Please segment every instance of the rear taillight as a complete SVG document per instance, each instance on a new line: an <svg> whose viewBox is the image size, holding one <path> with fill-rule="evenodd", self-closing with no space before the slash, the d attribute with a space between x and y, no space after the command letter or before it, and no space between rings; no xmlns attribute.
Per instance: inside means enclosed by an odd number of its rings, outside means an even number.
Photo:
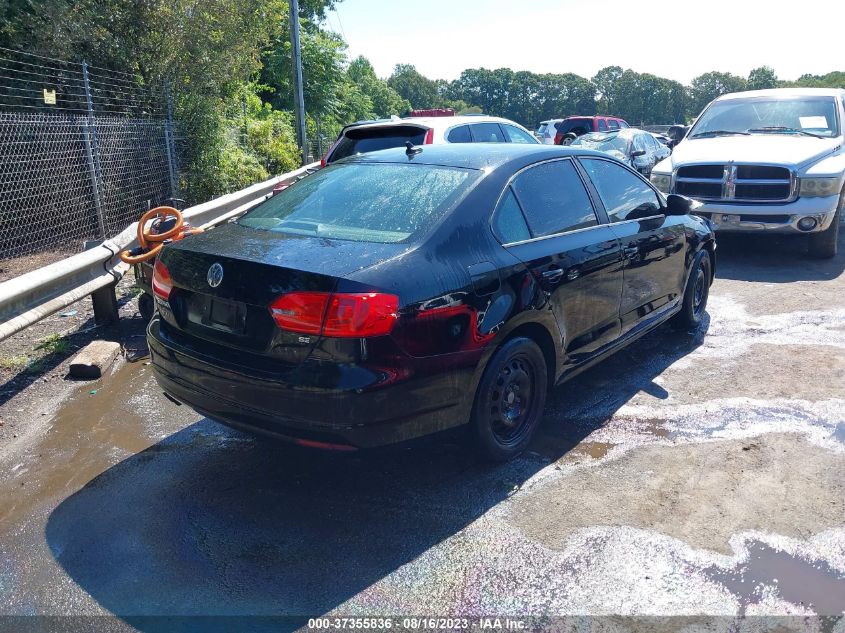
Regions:
<svg viewBox="0 0 845 633"><path fill-rule="evenodd" d="M296 292L279 296L270 306L270 311L277 326L282 329L309 334L320 334L330 293L312 292Z"/></svg>
<svg viewBox="0 0 845 633"><path fill-rule="evenodd" d="M171 277L167 268L162 262L160 258L155 261L152 283L152 289L154 294L158 297L166 301L168 300L173 288Z"/></svg>
<svg viewBox="0 0 845 633"><path fill-rule="evenodd" d="M432 144L433 142L433 136L434 132L433 128L428 128L424 140L424 144Z"/></svg>
<svg viewBox="0 0 845 633"><path fill-rule="evenodd" d="M321 334L328 337L359 338L385 335L391 331L396 320L399 301L398 296L382 293L347 293L293 292L278 297L269 307L272 316L277 326L282 329L309 334Z"/></svg>

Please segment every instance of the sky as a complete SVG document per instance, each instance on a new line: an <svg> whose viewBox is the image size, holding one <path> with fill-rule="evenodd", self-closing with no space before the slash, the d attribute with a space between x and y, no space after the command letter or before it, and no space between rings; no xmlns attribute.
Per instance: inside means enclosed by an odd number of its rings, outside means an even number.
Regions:
<svg viewBox="0 0 845 633"><path fill-rule="evenodd" d="M772 66L780 79L795 79L803 73L820 74L845 69L845 0L769 0L647 0L633 1L607 0L342 0L327 18L328 27L345 37L350 59L362 54L370 60L379 76L388 77L397 63L412 63L425 77L453 80L466 68L507 68L544 73L574 73L590 78L602 67L616 65L688 83L696 76L716 69L746 76L753 67Z"/></svg>

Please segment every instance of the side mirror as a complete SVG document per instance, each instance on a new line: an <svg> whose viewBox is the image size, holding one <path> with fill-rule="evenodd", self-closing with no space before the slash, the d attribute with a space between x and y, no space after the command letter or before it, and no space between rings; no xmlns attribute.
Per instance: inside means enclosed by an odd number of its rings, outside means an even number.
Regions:
<svg viewBox="0 0 845 633"><path fill-rule="evenodd" d="M646 154L646 150L635 150L631 152L631 157L633 158L642 156Z"/></svg>
<svg viewBox="0 0 845 633"><path fill-rule="evenodd" d="M675 216L680 215L685 215L693 213L701 206L701 203L682 195L676 194L668 194L667 199L666 214Z"/></svg>

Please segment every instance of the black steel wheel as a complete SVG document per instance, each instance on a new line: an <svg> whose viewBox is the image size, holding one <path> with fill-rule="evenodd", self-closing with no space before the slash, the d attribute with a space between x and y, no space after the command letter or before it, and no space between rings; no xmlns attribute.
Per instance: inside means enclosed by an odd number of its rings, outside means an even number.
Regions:
<svg viewBox="0 0 845 633"><path fill-rule="evenodd" d="M548 383L546 363L542 352L535 342L527 338L518 337L507 341L490 360L478 388L474 407L472 424L478 445L485 457L498 461L508 460L520 453L528 444L539 422L544 407Z"/></svg>
<svg viewBox="0 0 845 633"><path fill-rule="evenodd" d="M703 322L706 309L712 277L712 265L709 252L703 249L697 254L692 266L683 299L682 309L674 318L675 325L680 329L695 329Z"/></svg>

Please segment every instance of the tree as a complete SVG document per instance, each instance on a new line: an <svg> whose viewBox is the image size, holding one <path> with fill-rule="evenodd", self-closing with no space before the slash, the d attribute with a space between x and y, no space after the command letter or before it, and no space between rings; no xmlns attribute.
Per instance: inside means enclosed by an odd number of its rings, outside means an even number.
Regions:
<svg viewBox="0 0 845 633"><path fill-rule="evenodd" d="M714 71L700 75L692 80L689 90L688 112L691 117L697 117L704 107L717 97L728 93L746 90L746 79L732 74Z"/></svg>
<svg viewBox="0 0 845 633"><path fill-rule="evenodd" d="M373 116L383 118L393 115L400 115L411 109L410 103L389 86L386 81L378 78L370 62L362 55L350 62L347 71L347 76L350 81L359 88L361 92L369 98L372 104Z"/></svg>
<svg viewBox="0 0 845 633"><path fill-rule="evenodd" d="M396 64L393 73L387 81L388 85L411 104L413 109L420 109L436 107L439 101L438 91L435 82L425 77L416 70L415 66L408 64Z"/></svg>
<svg viewBox="0 0 845 633"><path fill-rule="evenodd" d="M775 71L771 67L763 66L751 70L746 83L747 89L751 90L777 88L779 84Z"/></svg>
<svg viewBox="0 0 845 633"><path fill-rule="evenodd" d="M796 80L792 82L782 82L783 86L798 87L814 87L837 88L845 88L845 72L839 71L835 71L824 75L818 75L804 74Z"/></svg>
<svg viewBox="0 0 845 633"><path fill-rule="evenodd" d="M611 66L600 69L592 79L592 82L595 86L598 92L598 112L605 114L615 114L614 108L616 107L616 82L623 73L623 69L619 66Z"/></svg>
<svg viewBox="0 0 845 633"><path fill-rule="evenodd" d="M202 201L237 184L225 176L244 168L244 172L259 175L265 161L254 153L266 150L281 156L265 142L243 149L244 155L234 161L228 159L234 150L227 130L232 124L226 109L242 104L241 91L261 68L261 52L289 20L286 0L148 0L139 3L122 0L17 0L0 7L0 37L5 47L78 62L84 59L92 65L134 75L136 83L162 95L166 83L173 89L175 118L179 121L184 142L180 144L181 188L189 200ZM303 19L316 19L333 4L333 0L304 0L300 6ZM271 126L278 135L286 123L275 119Z"/></svg>

